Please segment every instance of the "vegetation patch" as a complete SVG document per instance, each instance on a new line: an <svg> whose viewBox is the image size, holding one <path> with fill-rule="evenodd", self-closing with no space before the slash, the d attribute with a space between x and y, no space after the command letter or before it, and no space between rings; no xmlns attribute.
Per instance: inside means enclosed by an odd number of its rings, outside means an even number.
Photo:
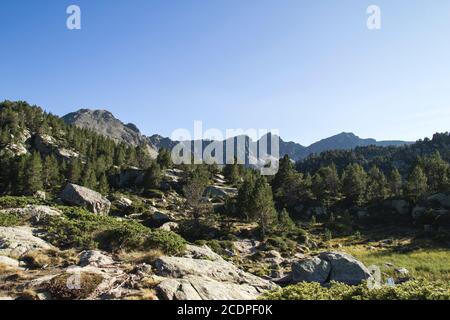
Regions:
<svg viewBox="0 0 450 320"><path fill-rule="evenodd" d="M79 208L62 208L66 215L63 217L49 217L42 222L42 228L47 232L46 240L61 248L100 249L112 252L120 250L143 250L158 249L167 254L178 254L184 251L186 242L183 238L173 232L161 230L156 230L148 228L136 221L131 220L119 219L108 216L95 215Z"/></svg>
<svg viewBox="0 0 450 320"><path fill-rule="evenodd" d="M93 273L81 273L77 275L68 273L64 273L54 278L47 284L45 289L48 290L54 299L63 300L80 300L88 298L91 293L98 287L103 280L103 278L101 275Z"/></svg>
<svg viewBox="0 0 450 320"><path fill-rule="evenodd" d="M350 286L339 283L332 283L330 287L324 287L317 283L302 283L264 294L261 298L263 300L450 300L450 283L442 281L431 282L426 280L415 280L396 286L384 286L374 289L370 289L364 284L357 286Z"/></svg>

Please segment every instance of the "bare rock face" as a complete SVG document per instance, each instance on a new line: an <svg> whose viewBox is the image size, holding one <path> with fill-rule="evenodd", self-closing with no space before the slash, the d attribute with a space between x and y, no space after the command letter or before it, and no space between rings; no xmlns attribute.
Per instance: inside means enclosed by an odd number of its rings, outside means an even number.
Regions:
<svg viewBox="0 0 450 320"><path fill-rule="evenodd" d="M33 229L26 227L0 227L0 256L8 256L12 258L19 258L30 251L55 249L54 247L43 240L33 235Z"/></svg>
<svg viewBox="0 0 450 320"><path fill-rule="evenodd" d="M79 265L83 267L90 265L90 266L103 267L110 266L114 264L114 260L109 256L99 251L95 250L88 250L80 253L79 258Z"/></svg>
<svg viewBox="0 0 450 320"><path fill-rule="evenodd" d="M311 257L295 262L292 266L292 280L294 283L303 282L313 282L326 283L333 281L344 283L350 285L357 285L370 278L372 273L359 261L350 255L344 253L332 252L323 252L317 257Z"/></svg>
<svg viewBox="0 0 450 320"><path fill-rule="evenodd" d="M294 283L303 282L316 282L323 283L327 282L329 275L331 271L331 267L328 262L317 257L312 257L293 263L292 268L292 280Z"/></svg>
<svg viewBox="0 0 450 320"><path fill-rule="evenodd" d="M15 214L30 220L33 222L39 222L43 218L49 216L59 216L63 213L57 209L48 206L36 205L29 205L24 208L16 208L0 210L0 213L9 214Z"/></svg>
<svg viewBox="0 0 450 320"><path fill-rule="evenodd" d="M163 256L156 260L154 264L154 270L157 275L166 278L157 287L158 292L163 299L192 300L217 300L256 299L262 292L279 287L271 282L245 272L219 256L206 246L202 247L188 246L186 255L183 257L173 257Z"/></svg>
<svg viewBox="0 0 450 320"><path fill-rule="evenodd" d="M103 214L107 215L109 213L111 205L110 201L104 197L99 193L90 189L73 184L68 184L61 194L61 199L66 203L73 205L81 206L86 208L90 211L97 214Z"/></svg>

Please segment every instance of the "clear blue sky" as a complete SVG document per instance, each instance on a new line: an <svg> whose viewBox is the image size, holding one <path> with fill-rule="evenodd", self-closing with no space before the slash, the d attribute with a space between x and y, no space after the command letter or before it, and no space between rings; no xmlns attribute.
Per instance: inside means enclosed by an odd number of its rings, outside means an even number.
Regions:
<svg viewBox="0 0 450 320"><path fill-rule="evenodd" d="M305 145L322 138L344 131L351 131L363 137L414 140L450 129L450 1L444 0L335 0L101 0L1 0L0 5L0 72L0 99L26 100L60 116L83 107L108 109L125 122L134 122L146 134L158 133L168 136L176 128L192 128L194 120L202 120L207 128L276 128L285 140L293 140ZM82 12L82 31L66 30L66 7L71 4L80 5ZM380 5L382 12L382 30L370 32L366 27L366 8L371 4Z"/></svg>

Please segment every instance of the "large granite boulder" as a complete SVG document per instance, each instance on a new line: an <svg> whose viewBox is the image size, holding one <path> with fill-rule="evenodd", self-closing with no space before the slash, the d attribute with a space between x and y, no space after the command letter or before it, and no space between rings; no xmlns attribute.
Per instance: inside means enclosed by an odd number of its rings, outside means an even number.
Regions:
<svg viewBox="0 0 450 320"><path fill-rule="evenodd" d="M187 251L184 257L175 257L163 256L156 260L153 265L156 275L164 278L157 288L159 294L163 299L192 300L205 300L256 299L262 292L277 288L277 285L269 281L243 271L238 268L231 263L226 261L207 247L188 246Z"/></svg>
<svg viewBox="0 0 450 320"><path fill-rule="evenodd" d="M372 273L359 261L350 255L344 253L332 252L324 252L315 257L311 257L297 261L292 266L292 282L296 283L301 282L318 282L323 284L332 281L340 282L350 285L357 285L370 278Z"/></svg>
<svg viewBox="0 0 450 320"><path fill-rule="evenodd" d="M29 252L39 250L46 250L55 249L54 247L43 240L37 237L33 233L33 229L26 227L0 227L0 255L18 259Z"/></svg>
<svg viewBox="0 0 450 320"><path fill-rule="evenodd" d="M402 215L406 215L410 214L411 210L411 206L409 202L405 200L401 199L396 199L392 200L386 200L383 205L387 208L389 208L397 213L397 214Z"/></svg>
<svg viewBox="0 0 450 320"><path fill-rule="evenodd" d="M327 282L329 276L331 271L331 266L329 262L318 257L310 257L297 262L293 263L292 268L292 283L305 282L316 282L323 283Z"/></svg>
<svg viewBox="0 0 450 320"><path fill-rule="evenodd" d="M71 205L75 205L84 207L90 211L97 214L108 214L110 209L111 205L110 201L97 192L87 188L73 184L68 184L61 194L62 201Z"/></svg>
<svg viewBox="0 0 450 320"><path fill-rule="evenodd" d="M370 278L371 274L369 270L365 267L363 263L357 260L352 256L348 254L335 252L324 252L319 255L319 258L326 261L330 264L331 270L329 278L330 281L335 281L340 282L351 285L356 285Z"/></svg>
<svg viewBox="0 0 450 320"><path fill-rule="evenodd" d="M433 205L437 204L438 205L444 208L450 209L450 195L447 195L442 193L438 193L431 196L427 199L430 204Z"/></svg>

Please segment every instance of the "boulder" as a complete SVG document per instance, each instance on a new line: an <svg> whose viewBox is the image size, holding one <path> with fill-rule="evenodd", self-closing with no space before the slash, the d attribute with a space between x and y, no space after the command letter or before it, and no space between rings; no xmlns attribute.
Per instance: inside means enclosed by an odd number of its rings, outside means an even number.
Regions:
<svg viewBox="0 0 450 320"><path fill-rule="evenodd" d="M132 200L129 199L125 197L120 197L117 201L116 203L119 207L124 209L129 208L133 204Z"/></svg>
<svg viewBox="0 0 450 320"><path fill-rule="evenodd" d="M208 188L207 186L205 193L211 197L212 198L221 198L223 199L228 197L229 196L237 194L237 189L235 188L226 187L218 186L209 186Z"/></svg>
<svg viewBox="0 0 450 320"><path fill-rule="evenodd" d="M80 253L79 258L79 265L83 267L88 266L102 267L109 266L115 263L113 259L109 256L97 250L88 250Z"/></svg>
<svg viewBox="0 0 450 320"><path fill-rule="evenodd" d="M206 246L200 247L188 245L185 256L181 257L175 257L163 256L156 260L153 264L155 275L166 278L158 285L157 289L163 299L179 299L206 300L255 299L264 291L279 288L273 283L243 271L238 268L231 263L226 261Z"/></svg>
<svg viewBox="0 0 450 320"><path fill-rule="evenodd" d="M57 209L48 206L34 205L29 205L24 208L15 208L0 210L0 213L13 214L17 215L24 218L32 220L34 222L39 222L43 218L49 216L59 216L63 214Z"/></svg>
<svg viewBox="0 0 450 320"><path fill-rule="evenodd" d="M37 191L33 196L38 199L43 200L45 201L46 199L46 192L44 191Z"/></svg>
<svg viewBox="0 0 450 320"><path fill-rule="evenodd" d="M420 219L426 212L426 208L422 206L415 206L412 211L412 218L415 220Z"/></svg>
<svg viewBox="0 0 450 320"><path fill-rule="evenodd" d="M170 300L256 300L261 293L253 287L249 285L244 285L232 283L224 283L209 279L205 279L201 277L190 276L184 279L167 279L161 282L157 287L157 289L163 299Z"/></svg>
<svg viewBox="0 0 450 320"><path fill-rule="evenodd" d="M19 261L6 256L0 256L0 265L4 265L8 267L15 268L19 268Z"/></svg>
<svg viewBox="0 0 450 320"><path fill-rule="evenodd" d="M447 195L442 193L438 193L428 197L428 203L429 201L432 205L435 204L436 204L444 208L449 209L450 209L450 195Z"/></svg>
<svg viewBox="0 0 450 320"><path fill-rule="evenodd" d="M384 206L391 209L400 215L406 215L410 214L411 210L411 206L409 202L405 200L401 199L397 199L395 200L388 200L384 202Z"/></svg>
<svg viewBox="0 0 450 320"><path fill-rule="evenodd" d="M43 240L33 235L33 229L26 227L0 227L0 255L7 256L18 259L30 251L55 249L54 247Z"/></svg>
<svg viewBox="0 0 450 320"><path fill-rule="evenodd" d="M110 209L111 205L110 201L108 200L99 193L90 189L73 184L68 184L61 194L61 198L63 202L73 205L81 206L86 208L92 212L98 214L108 214Z"/></svg>
<svg viewBox="0 0 450 320"><path fill-rule="evenodd" d="M296 262L292 265L292 279L293 283L304 282L313 282L326 283L330 274L331 270L331 266L329 262L321 259L317 257L312 257Z"/></svg>
<svg viewBox="0 0 450 320"><path fill-rule="evenodd" d="M324 252L319 255L319 258L326 261L330 264L331 270L329 278L330 281L335 281L340 282L351 285L356 285L370 278L371 274L369 270L359 261L350 255L344 253L332 252Z"/></svg>
<svg viewBox="0 0 450 320"><path fill-rule="evenodd" d="M167 231L177 232L179 229L179 224L175 222L168 222L164 224L159 228L159 229Z"/></svg>

